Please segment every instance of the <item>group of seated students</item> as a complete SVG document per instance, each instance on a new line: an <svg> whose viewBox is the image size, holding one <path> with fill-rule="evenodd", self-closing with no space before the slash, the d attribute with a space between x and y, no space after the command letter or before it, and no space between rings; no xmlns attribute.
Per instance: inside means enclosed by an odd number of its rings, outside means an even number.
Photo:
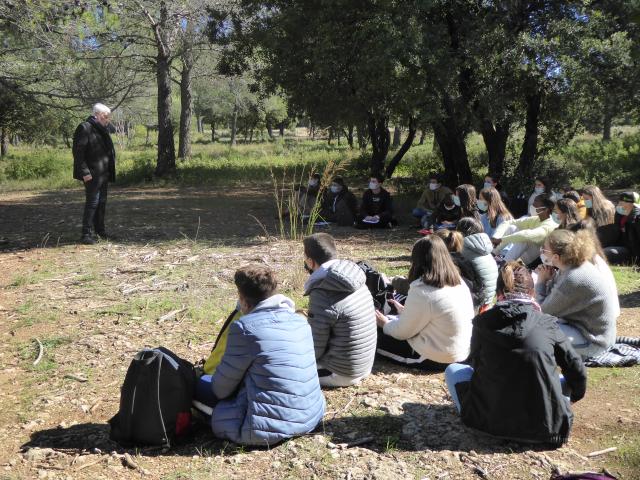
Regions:
<svg viewBox="0 0 640 480"><path fill-rule="evenodd" d="M307 186L298 186L298 208L301 214L308 216L318 200L320 204L318 214L319 220L343 226L354 226L359 229L388 228L396 224L393 214L393 206L391 194L383 187L384 177L377 175L371 176L359 206L356 196L350 191L343 178L338 176L332 179L328 189L320 194L321 175L315 172L310 179Z"/></svg>
<svg viewBox="0 0 640 480"><path fill-rule="evenodd" d="M278 293L275 273L265 265L243 267L234 274L238 295L237 311L229 317L199 378L195 400L211 407L210 423L215 436L245 445L274 445L286 439L313 431L324 416L325 404L322 388L350 387L370 376L376 356L409 368L443 372L454 404L465 425L501 438L561 445L567 441L572 423L571 404L583 398L586 388L585 360L606 351L615 342L617 317L620 313L616 284L607 261L637 261L640 226L640 197L634 191L621 194L613 215L611 205L597 187L587 187L579 194L571 189L553 197L536 187L527 218L513 219L494 183L486 182L477 199L471 185L463 185L440 196L441 183L428 188L440 204L424 202L425 209L415 213L426 226L435 224L440 207L449 201L465 214L413 243L408 275L390 280L402 302L392 299L376 307L364 270L353 261L339 257L334 238L325 232L304 238L304 268L309 274L303 289L309 300L307 312L297 311L292 300ZM599 239L604 228L613 243L604 249Z"/></svg>

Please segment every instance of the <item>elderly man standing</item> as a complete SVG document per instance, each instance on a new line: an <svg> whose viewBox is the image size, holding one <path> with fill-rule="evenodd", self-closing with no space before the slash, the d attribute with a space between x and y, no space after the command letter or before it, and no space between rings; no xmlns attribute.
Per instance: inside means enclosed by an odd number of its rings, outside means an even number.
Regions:
<svg viewBox="0 0 640 480"><path fill-rule="evenodd" d="M107 186L109 181L115 181L115 153L114 146L107 128L111 119L111 110L105 105L98 103L93 106L92 115L78 126L74 134L72 151L74 159L74 179L80 180L84 183L86 196L82 225L82 232L81 243L88 244L95 244L95 239L91 231L104 239L109 238L105 230L105 216L107 196Z"/></svg>

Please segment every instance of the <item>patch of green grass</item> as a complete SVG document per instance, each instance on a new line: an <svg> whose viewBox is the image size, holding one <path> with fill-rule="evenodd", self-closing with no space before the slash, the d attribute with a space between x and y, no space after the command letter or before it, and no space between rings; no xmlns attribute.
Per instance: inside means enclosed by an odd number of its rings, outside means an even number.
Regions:
<svg viewBox="0 0 640 480"><path fill-rule="evenodd" d="M619 294L622 295L640 291L640 271L635 267L612 266L611 269L617 284Z"/></svg>
<svg viewBox="0 0 640 480"><path fill-rule="evenodd" d="M631 473L637 474L640 470L640 433L635 432L625 435L623 435L621 440L624 442L619 448L615 455L616 463L615 461L615 466L626 470Z"/></svg>
<svg viewBox="0 0 640 480"><path fill-rule="evenodd" d="M32 341L21 344L18 348L18 355L28 366L32 371L41 372L45 372L53 370L57 368L57 363L52 359L52 354L55 349L61 346L69 344L73 341L70 337L62 336L56 336L41 340L43 348L43 356L40 362L34 366L33 363L37 357L39 350L37 343L38 342Z"/></svg>

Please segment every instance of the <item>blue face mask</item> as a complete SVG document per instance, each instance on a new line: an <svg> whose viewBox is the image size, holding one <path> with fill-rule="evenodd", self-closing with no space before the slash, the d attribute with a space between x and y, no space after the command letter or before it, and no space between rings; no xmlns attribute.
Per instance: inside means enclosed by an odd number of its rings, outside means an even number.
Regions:
<svg viewBox="0 0 640 480"><path fill-rule="evenodd" d="M626 217L627 213L625 209L625 208L619 205L619 206L616 207L616 212L621 215Z"/></svg>
<svg viewBox="0 0 640 480"><path fill-rule="evenodd" d="M482 200L478 200L477 202L477 206L480 211L485 212L488 210L488 205L486 201Z"/></svg>
<svg viewBox="0 0 640 480"><path fill-rule="evenodd" d="M455 195L452 198L455 206L461 207L461 204L459 196Z"/></svg>
<svg viewBox="0 0 640 480"><path fill-rule="evenodd" d="M584 200L585 206L587 209L593 208L593 204L592 200Z"/></svg>
<svg viewBox="0 0 640 480"><path fill-rule="evenodd" d="M485 182L483 186L484 189L488 189L493 188L493 184L490 182Z"/></svg>
<svg viewBox="0 0 640 480"><path fill-rule="evenodd" d="M544 187L535 187L534 190L535 194L540 195L546 192Z"/></svg>
<svg viewBox="0 0 640 480"><path fill-rule="evenodd" d="M552 212L552 218L555 223L560 224L561 222L560 216L556 212Z"/></svg>

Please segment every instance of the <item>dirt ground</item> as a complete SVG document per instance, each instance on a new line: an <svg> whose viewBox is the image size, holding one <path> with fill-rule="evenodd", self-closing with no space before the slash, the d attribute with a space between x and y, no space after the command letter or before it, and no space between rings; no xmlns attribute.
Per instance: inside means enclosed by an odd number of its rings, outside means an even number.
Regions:
<svg viewBox="0 0 640 480"><path fill-rule="evenodd" d="M640 478L640 368L591 370L586 398L575 405L574 433L567 446L554 450L493 439L463 427L453 407L441 374L417 373L382 361L376 362L373 375L357 387L327 391L327 414L315 432L269 450L244 448L214 439L205 427L198 428L189 442L166 452L151 449L125 450L109 440L107 420L117 412L120 386L132 355L144 347L163 345L193 362L207 355L224 318L236 302L232 274L237 267L250 262L261 262L277 269L282 291L304 307L301 289L305 276L299 243L273 239L275 212L270 192L256 189L111 189L106 224L117 239L92 246L77 245L83 196L77 191L3 194L0 202L0 479L152 478L157 479L244 478L441 479L548 479L553 471L608 470L626 479ZM392 273L404 271L415 232L401 226L392 231L365 233L349 229L331 230L340 240L342 257L368 260L380 269ZM623 312L618 325L619 334L640 336L640 291L621 296ZM589 453L617 446L616 451L588 458ZM175 318L159 321L165 313L177 310ZM33 366L39 352L38 341L44 346L41 360Z"/></svg>

